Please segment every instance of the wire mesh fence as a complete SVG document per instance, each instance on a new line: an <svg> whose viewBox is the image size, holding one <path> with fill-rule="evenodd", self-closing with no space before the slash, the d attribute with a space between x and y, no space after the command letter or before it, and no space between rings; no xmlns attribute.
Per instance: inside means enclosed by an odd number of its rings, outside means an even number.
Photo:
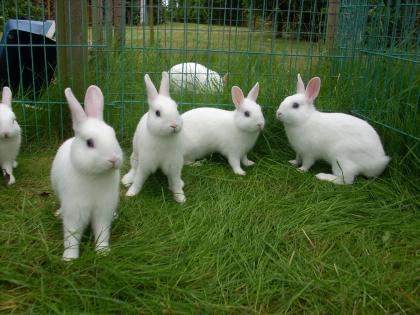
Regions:
<svg viewBox="0 0 420 315"><path fill-rule="evenodd" d="M89 84L97 84L105 93L106 119L115 127L122 142L131 138L140 115L147 110L143 77L148 72L156 83L162 71L171 71L172 80L171 95L180 105L181 111L200 106L231 108L230 86L239 85L246 91L259 80L261 88L259 102L263 107L267 117L274 117L275 108L284 97L295 92L296 73L301 73L305 81L316 75L322 78L322 87L317 106L327 111L340 110L350 112L416 139L420 140L420 73L419 69L420 5L417 1L331 0L306 1L276 0L147 0L94 0L56 1L4 0L0 5L2 40L0 44L0 64L1 84L13 87L15 98L15 110L24 133L24 142L35 145L56 142L72 133L63 94L64 87L71 86L80 100ZM41 31L34 32L37 26L24 20L41 20Z"/></svg>

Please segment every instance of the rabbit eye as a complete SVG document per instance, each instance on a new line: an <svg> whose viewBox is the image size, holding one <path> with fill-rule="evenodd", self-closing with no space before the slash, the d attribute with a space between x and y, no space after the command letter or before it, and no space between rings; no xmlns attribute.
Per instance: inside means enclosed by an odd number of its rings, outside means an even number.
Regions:
<svg viewBox="0 0 420 315"><path fill-rule="evenodd" d="M157 109L155 113L157 117L160 117L161 115L160 111L158 110Z"/></svg>
<svg viewBox="0 0 420 315"><path fill-rule="evenodd" d="M244 113L245 117L250 117L250 112L249 111L245 111Z"/></svg>
<svg viewBox="0 0 420 315"><path fill-rule="evenodd" d="M94 147L94 143L93 139L87 139L86 142L86 144L89 148L93 148Z"/></svg>
<svg viewBox="0 0 420 315"><path fill-rule="evenodd" d="M296 103L293 103L292 107L296 109L299 108L299 104L295 102Z"/></svg>

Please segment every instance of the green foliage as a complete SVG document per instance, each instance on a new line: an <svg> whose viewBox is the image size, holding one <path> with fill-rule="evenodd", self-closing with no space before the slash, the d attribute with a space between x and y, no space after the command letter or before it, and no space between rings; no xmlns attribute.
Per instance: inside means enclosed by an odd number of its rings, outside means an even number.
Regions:
<svg viewBox="0 0 420 315"><path fill-rule="evenodd" d="M390 48L409 49L414 50L418 41L418 34L420 27L420 23L418 14L419 10L411 1L403 1L399 2L391 1L372 1L375 3L371 7L368 13L368 19L366 29L366 44L371 48L375 49Z"/></svg>
<svg viewBox="0 0 420 315"><path fill-rule="evenodd" d="M33 1L25 0L2 0L0 4L0 31L3 31L4 24L10 19L21 19L40 20L44 19L43 13L44 14L42 7L38 5L34 5Z"/></svg>
<svg viewBox="0 0 420 315"><path fill-rule="evenodd" d="M228 0L230 1L222 0L170 0L168 4L168 17L173 19L175 21L191 23L218 24L216 25L236 25L241 26L246 24L246 20L243 20L243 5L241 0Z"/></svg>

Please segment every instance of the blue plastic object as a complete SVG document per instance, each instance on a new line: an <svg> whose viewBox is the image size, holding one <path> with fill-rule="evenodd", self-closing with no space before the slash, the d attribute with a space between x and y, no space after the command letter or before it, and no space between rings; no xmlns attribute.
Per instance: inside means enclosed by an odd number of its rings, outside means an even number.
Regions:
<svg viewBox="0 0 420 315"><path fill-rule="evenodd" d="M34 97L38 96L44 85L50 83L56 66L55 22L51 20L45 21L19 20L10 20L5 24L3 36L0 42L0 86L9 86L15 93L20 87L26 95Z"/></svg>
<svg viewBox="0 0 420 315"><path fill-rule="evenodd" d="M51 20L41 21L26 20L22 20L10 19L6 24L4 28L4 34L7 34L15 30L22 31L38 35L44 36L48 38L52 39L55 37L48 35L49 31L53 30L53 36L55 33L55 21ZM1 44L5 40L4 35Z"/></svg>

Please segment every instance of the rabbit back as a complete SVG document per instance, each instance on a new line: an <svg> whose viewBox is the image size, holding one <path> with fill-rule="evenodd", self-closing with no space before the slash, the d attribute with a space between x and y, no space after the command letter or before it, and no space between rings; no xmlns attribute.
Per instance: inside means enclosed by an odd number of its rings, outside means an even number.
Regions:
<svg viewBox="0 0 420 315"><path fill-rule="evenodd" d="M173 66L169 71L171 84L177 89L185 88L188 90L200 89L199 90L215 92L221 90L223 86L223 80L221 76L215 71L209 69L203 65L196 63L183 63Z"/></svg>
<svg viewBox="0 0 420 315"><path fill-rule="evenodd" d="M184 132L184 158L187 162L202 158L207 155L216 152L226 156L232 151L237 152L242 155L249 151L253 146L258 136L258 132L253 135L242 133L237 129L234 120L234 112L213 108L198 108L186 112L182 116L184 123L183 134Z"/></svg>
<svg viewBox="0 0 420 315"><path fill-rule="evenodd" d="M357 172L369 177L376 176L380 174L386 166L389 160L384 151L379 136L372 126L363 120L353 116L341 113L329 113L315 112L309 120L304 125L292 126L287 126L286 131L289 141L292 147L298 154L312 157L315 160L324 160L332 164L338 161L343 161L352 165Z"/></svg>

